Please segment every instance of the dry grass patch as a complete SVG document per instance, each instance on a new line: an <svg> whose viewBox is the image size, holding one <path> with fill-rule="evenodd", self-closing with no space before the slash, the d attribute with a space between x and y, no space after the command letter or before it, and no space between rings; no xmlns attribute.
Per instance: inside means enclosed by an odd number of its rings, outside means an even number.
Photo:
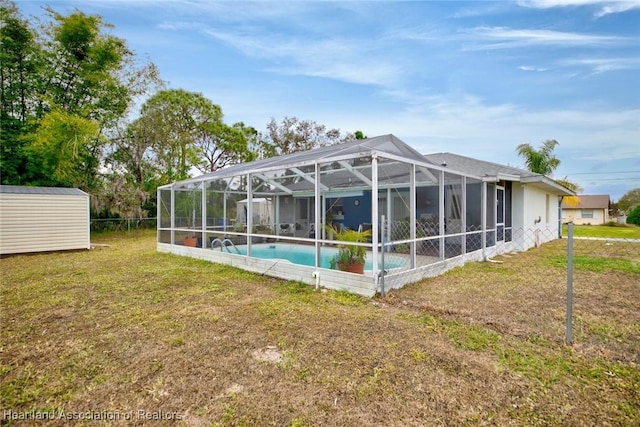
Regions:
<svg viewBox="0 0 640 427"><path fill-rule="evenodd" d="M92 251L9 257L0 261L2 309L0 372L2 409L17 412L63 410L67 413L106 411L133 414L135 425L176 424L175 420L156 421L137 418L137 411L180 414L178 425L310 426L315 425L632 425L640 422L638 351L638 282L621 278L614 284L576 286L576 345L564 346L564 280L559 269L545 260L562 251L544 248L504 259L504 264L475 264L373 300L342 292L316 292L313 287L251 274L225 266L156 252L153 232L132 236L101 236L97 242L108 245ZM524 265L539 265L543 272L527 278L521 274ZM65 425L67 420L54 420L46 425ZM22 423L5 419L2 423Z"/></svg>

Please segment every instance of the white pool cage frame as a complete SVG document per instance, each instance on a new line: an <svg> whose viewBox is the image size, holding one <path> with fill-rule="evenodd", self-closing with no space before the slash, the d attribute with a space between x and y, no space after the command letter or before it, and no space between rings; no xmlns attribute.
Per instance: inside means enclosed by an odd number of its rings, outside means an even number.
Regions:
<svg viewBox="0 0 640 427"><path fill-rule="evenodd" d="M254 272L332 289L343 289L369 296L441 273L471 260L481 260L512 249L515 237L512 231L511 196L512 183L497 176L474 176L431 161L393 135L385 135L227 167L208 174L163 186L158 189L158 250L232 265ZM366 246L369 267L362 275L329 269L322 260L342 242L334 240L331 229L371 229L371 239L358 245ZM278 244L302 245L314 247L314 259L306 265L280 258L259 258L251 255L261 244L273 247Z"/></svg>

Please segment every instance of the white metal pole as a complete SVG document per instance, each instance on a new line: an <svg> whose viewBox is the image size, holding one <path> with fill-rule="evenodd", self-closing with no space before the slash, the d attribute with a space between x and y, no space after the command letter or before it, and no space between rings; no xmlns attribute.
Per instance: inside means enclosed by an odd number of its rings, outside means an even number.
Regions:
<svg viewBox="0 0 640 427"><path fill-rule="evenodd" d="M372 190L371 199L372 240L372 272L376 288L378 284L378 272L379 268L378 263L378 249L379 235L378 202L378 159L377 154L373 153L371 161L371 179L372 183L371 186Z"/></svg>
<svg viewBox="0 0 640 427"><path fill-rule="evenodd" d="M573 281L573 223L569 221L568 226L567 258L567 304L566 327L566 343L572 343L572 315L573 297L572 293Z"/></svg>

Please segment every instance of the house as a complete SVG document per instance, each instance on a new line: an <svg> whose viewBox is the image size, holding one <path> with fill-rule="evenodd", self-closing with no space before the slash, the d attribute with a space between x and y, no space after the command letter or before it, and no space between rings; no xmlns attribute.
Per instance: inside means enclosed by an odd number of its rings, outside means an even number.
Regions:
<svg viewBox="0 0 640 427"><path fill-rule="evenodd" d="M335 289L343 289L369 296L441 273L466 262L486 259L505 252L525 250L560 237L560 199L573 193L547 177L518 169L448 153L423 155L393 135L385 135L223 168L208 174L158 188L158 250L232 265L259 273ZM334 239L332 229L370 229L370 238L356 245L367 247L365 274L353 274L331 269L330 261L342 244ZM183 239L194 234L199 238L198 248L183 245ZM267 214L253 211L267 206ZM246 200L262 201L259 205Z"/></svg>
<svg viewBox="0 0 640 427"><path fill-rule="evenodd" d="M600 225L608 223L610 220L609 211L610 213L611 203L609 195L581 195L576 197L568 198L562 202L562 223L572 222L577 225Z"/></svg>
<svg viewBox="0 0 640 427"><path fill-rule="evenodd" d="M429 160L449 168L464 171L490 180L496 179L498 183L496 192L498 207L504 204L504 213L498 208L497 217L497 226L503 223L506 230L517 230L526 234L544 234L535 241L521 241L516 243L517 249L526 250L534 244L539 244L560 236L561 226L559 215L560 201L573 193L550 178L533 172L513 167L467 157L450 153L439 153L424 156Z"/></svg>
<svg viewBox="0 0 640 427"><path fill-rule="evenodd" d="M89 195L81 190L73 188L39 187L0 185L0 255L24 253L67 250L90 249L90 230Z"/></svg>

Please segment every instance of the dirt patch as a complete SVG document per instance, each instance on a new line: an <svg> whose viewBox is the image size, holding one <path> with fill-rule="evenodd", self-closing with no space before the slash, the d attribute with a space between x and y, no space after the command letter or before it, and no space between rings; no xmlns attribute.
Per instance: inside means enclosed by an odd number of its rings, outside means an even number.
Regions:
<svg viewBox="0 0 640 427"><path fill-rule="evenodd" d="M276 364L282 362L283 358L283 354L274 346L268 346L268 347L261 349L254 350L252 353L252 357L256 360Z"/></svg>

